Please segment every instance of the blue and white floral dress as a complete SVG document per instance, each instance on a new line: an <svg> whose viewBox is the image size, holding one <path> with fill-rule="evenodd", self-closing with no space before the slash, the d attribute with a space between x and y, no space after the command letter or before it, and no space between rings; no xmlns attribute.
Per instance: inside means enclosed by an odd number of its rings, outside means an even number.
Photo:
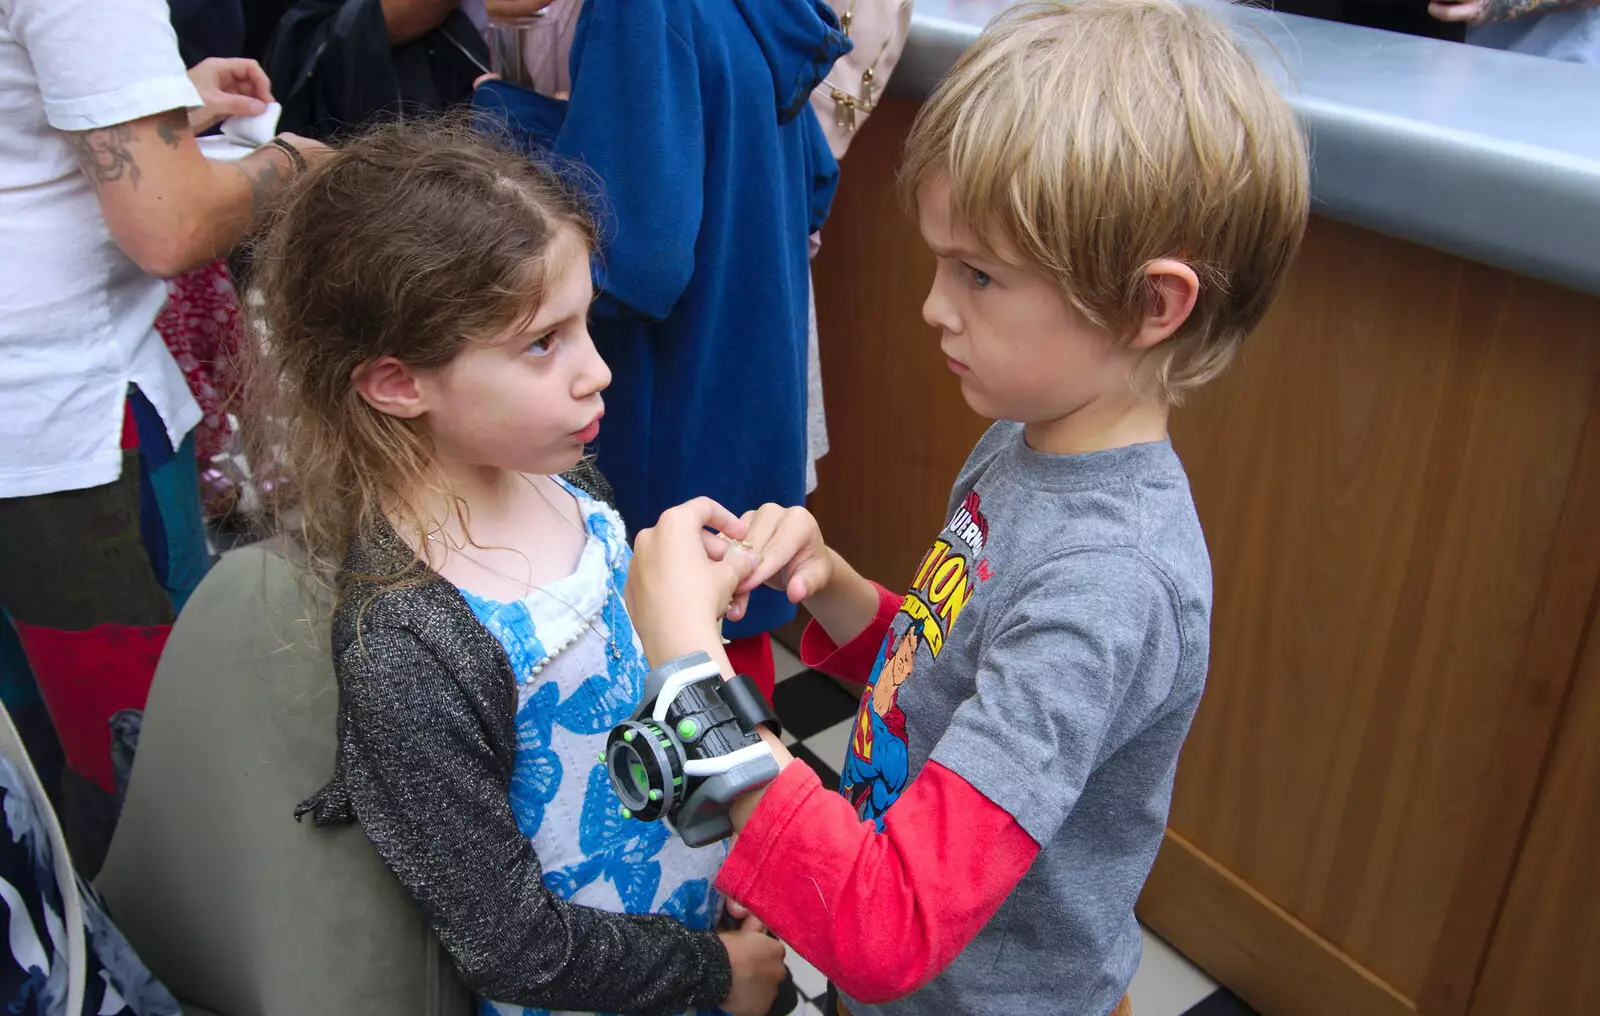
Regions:
<svg viewBox="0 0 1600 1016"><path fill-rule="evenodd" d="M667 914L695 930L712 929L721 905L710 885L727 852L725 843L691 850L662 823L624 819L600 757L610 728L629 717L641 698L648 666L621 597L631 557L621 520L611 509L564 483L578 502L588 538L574 573L515 602L503 603L460 590L474 614L505 648L518 682L517 751L511 786L511 805L543 868L543 883L556 894L578 904L611 911ZM479 1000L479 1016L547 1016L548 1011Z"/></svg>

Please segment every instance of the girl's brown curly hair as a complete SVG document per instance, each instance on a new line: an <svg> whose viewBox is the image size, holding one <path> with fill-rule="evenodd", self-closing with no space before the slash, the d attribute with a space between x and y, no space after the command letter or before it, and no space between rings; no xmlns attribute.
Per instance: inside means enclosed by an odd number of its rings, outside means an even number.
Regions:
<svg viewBox="0 0 1600 1016"><path fill-rule="evenodd" d="M407 421L376 411L357 393L352 376L365 364L389 355L416 369L440 368L469 343L498 335L535 314L547 291L546 259L560 228L575 229L593 251L596 227L577 182L459 119L380 125L348 141L294 184L257 249L247 313L253 325L246 347L246 448L258 473L274 480L267 511L304 552L313 577L335 587L350 541L369 538L384 519L422 548L431 522L422 506L429 494L450 496L425 435ZM391 583L421 576L417 560L396 575L363 577Z"/></svg>

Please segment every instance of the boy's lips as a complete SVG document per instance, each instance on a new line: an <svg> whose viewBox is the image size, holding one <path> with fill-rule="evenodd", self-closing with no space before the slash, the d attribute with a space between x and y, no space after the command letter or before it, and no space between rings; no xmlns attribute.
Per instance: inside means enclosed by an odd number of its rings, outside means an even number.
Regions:
<svg viewBox="0 0 1600 1016"><path fill-rule="evenodd" d="M601 421L605 415L602 411L589 425L573 433L573 437L583 444L587 444L595 440L599 434Z"/></svg>

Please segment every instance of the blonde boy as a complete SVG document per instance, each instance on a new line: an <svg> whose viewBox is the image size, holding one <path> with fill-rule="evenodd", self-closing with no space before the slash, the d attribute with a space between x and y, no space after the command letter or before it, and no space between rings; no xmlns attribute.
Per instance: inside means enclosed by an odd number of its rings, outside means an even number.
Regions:
<svg viewBox="0 0 1600 1016"><path fill-rule="evenodd" d="M827 547L803 510L769 507L750 519L746 541L765 552L753 582L779 574L816 619L803 648L808 663L869 682L842 771L844 801L799 764L735 808L741 833L717 883L835 981L849 1014L1105 1015L1121 1008L1141 950L1133 907L1162 839L1178 756L1206 680L1212 595L1209 559L1183 468L1166 437L1169 408L1223 371L1279 292L1303 232L1308 203L1306 145L1288 106L1234 36L1203 7L1167 0L1024 3L997 18L923 108L908 143L903 179L938 267L923 311L971 409L997 422L979 443L953 487L947 524L901 597L868 583ZM640 603L639 622L653 661L716 641L691 608L661 624ZM640 538L634 576L650 573L675 517Z"/></svg>

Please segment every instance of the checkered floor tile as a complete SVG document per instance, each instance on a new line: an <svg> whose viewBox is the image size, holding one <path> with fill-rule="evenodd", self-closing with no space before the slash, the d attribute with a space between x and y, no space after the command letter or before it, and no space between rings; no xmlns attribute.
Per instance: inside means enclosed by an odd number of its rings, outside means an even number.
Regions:
<svg viewBox="0 0 1600 1016"><path fill-rule="evenodd" d="M825 786L836 786L858 701L831 679L807 668L786 648L774 643L778 682L774 694L774 708L785 728L783 740L793 754L816 770ZM1136 1016L1257 1016L1252 1010L1146 929L1142 963L1129 992ZM834 1016L822 1011L827 979L791 950L787 959L800 996L799 1007L792 1010L793 1016Z"/></svg>

